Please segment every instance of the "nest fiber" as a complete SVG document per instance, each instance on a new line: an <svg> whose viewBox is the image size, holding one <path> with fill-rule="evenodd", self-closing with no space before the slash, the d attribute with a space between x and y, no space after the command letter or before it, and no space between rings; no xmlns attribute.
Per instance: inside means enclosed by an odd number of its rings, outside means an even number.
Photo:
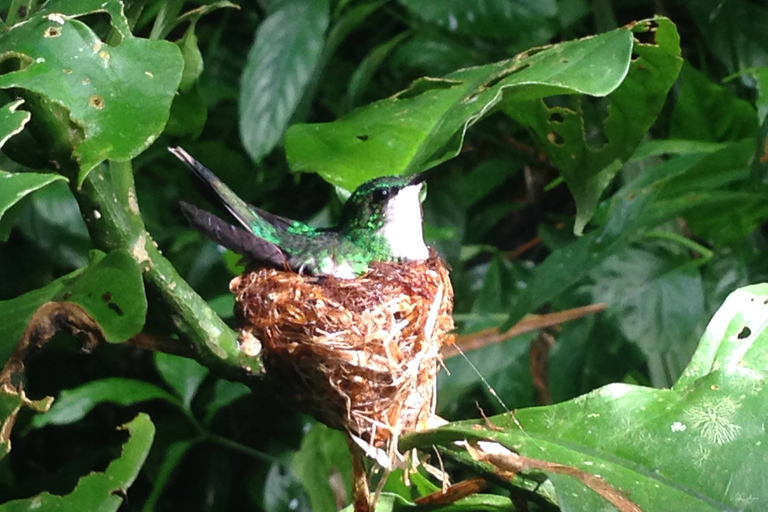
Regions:
<svg viewBox="0 0 768 512"><path fill-rule="evenodd" d="M429 260L421 262L375 263L367 274L355 279L304 276L291 272L263 268L249 271L234 279L229 287L236 296L236 311L240 327L240 338L244 350L252 352L260 350L267 374L279 380L300 408L332 427L345 430L376 449L384 449L390 456L400 434L423 428L434 412L436 376L439 364L439 351L442 343L451 343L453 294L447 268L433 251Z"/></svg>

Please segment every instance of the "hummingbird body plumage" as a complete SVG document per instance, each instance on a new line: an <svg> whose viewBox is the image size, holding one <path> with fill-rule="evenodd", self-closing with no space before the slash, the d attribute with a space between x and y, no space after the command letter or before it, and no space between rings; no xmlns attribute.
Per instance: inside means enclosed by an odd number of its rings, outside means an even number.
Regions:
<svg viewBox="0 0 768 512"><path fill-rule="evenodd" d="M340 224L336 227L327 229L314 228L302 222L281 217L252 206L241 199L209 170L180 148L168 148L171 152L186 164L205 187L219 200L242 227L233 226L216 216L186 202L181 202L182 211L191 224L208 238L259 264L315 275L327 275L342 278L354 278L366 272L373 261L423 260L429 258L428 250L423 240L420 194L425 174L376 178L360 186L350 197L343 207Z"/></svg>

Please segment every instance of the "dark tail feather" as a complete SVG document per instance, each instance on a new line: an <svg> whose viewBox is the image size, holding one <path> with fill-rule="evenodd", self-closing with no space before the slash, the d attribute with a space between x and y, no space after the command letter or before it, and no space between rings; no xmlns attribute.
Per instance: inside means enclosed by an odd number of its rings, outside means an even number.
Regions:
<svg viewBox="0 0 768 512"><path fill-rule="evenodd" d="M256 262L278 268L285 268L287 261L286 255L275 245L264 240L245 230L227 223L218 217L210 213L184 201L179 201L182 212L189 222L202 234L218 244L223 246Z"/></svg>

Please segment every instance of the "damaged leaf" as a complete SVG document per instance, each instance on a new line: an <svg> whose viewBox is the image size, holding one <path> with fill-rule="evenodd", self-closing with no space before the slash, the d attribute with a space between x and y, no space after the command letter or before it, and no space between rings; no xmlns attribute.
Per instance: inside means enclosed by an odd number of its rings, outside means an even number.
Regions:
<svg viewBox="0 0 768 512"><path fill-rule="evenodd" d="M420 446L438 443L454 451L453 440L492 441L527 460L538 459L536 465L522 464L518 470L545 474L554 488L561 508L589 512L605 511L606 499L583 485L585 480L549 464L566 465L582 474L591 473L633 501L643 512L665 512L671 510L719 511L728 510L759 510L758 504L768 502L768 495L761 472L754 471L768 456L768 450L761 425L768 411L768 283L745 287L733 292L711 320L695 354L684 374L671 389L655 389L625 384L612 384L567 402L551 406L526 409L493 417L485 421L458 422L434 431L412 436L402 449L414 446L421 436ZM499 461L488 460L490 472L514 469Z"/></svg>
<svg viewBox="0 0 768 512"><path fill-rule="evenodd" d="M632 154L656 119L665 101L668 92L677 77L681 65L679 37L674 24L666 18L659 17L630 25L618 30L630 33L633 37L628 73L619 87L607 96L607 114L599 126L590 126L585 111L584 99L578 97L570 98L569 106L548 106L543 100L523 101L514 96L506 97L502 108L508 115L527 127L562 175L576 201L577 213L574 232L580 234L593 215L601 194L610 183L623 164ZM596 141L589 141L587 135L591 130L602 134ZM594 69L594 73L602 73L600 69ZM650 43L640 43L650 39Z"/></svg>
<svg viewBox="0 0 768 512"><path fill-rule="evenodd" d="M91 473L81 478L71 493L61 496L44 492L36 496L25 499L11 501L0 505L0 512L17 512L33 510L50 511L117 511L123 503L128 489L136 478L148 454L154 438L155 428L148 415L142 413L121 428L128 431L128 439L123 446L121 457L112 461L104 471Z"/></svg>
<svg viewBox="0 0 768 512"><path fill-rule="evenodd" d="M39 322L53 322L52 327L56 328L52 315L69 313L88 319L98 327L97 337L102 336L109 342L121 342L138 333L143 326L147 307L141 274L135 262L126 251L114 251L107 255L93 250L89 266L71 273L40 289L32 291L13 299L0 302L0 317L7 320L0 325L0 361L5 361L10 355L30 323L43 305L52 304L37 317ZM69 304L77 307L71 308L60 304Z"/></svg>
<svg viewBox="0 0 768 512"><path fill-rule="evenodd" d="M78 182L82 183L88 172L105 159L120 161L131 159L148 147L162 131L168 118L171 104L181 78L183 59L177 46L169 42L136 38L131 35L122 12L122 2L94 2L57 2L0 36L0 50L18 60L20 69L0 75L0 88L19 88L34 92L46 100L65 108L69 113L70 121L83 133L69 140L80 167ZM115 46L102 42L88 26L74 18L94 11L106 11L112 16L112 23L122 40ZM74 6L83 9L72 13Z"/></svg>
<svg viewBox="0 0 768 512"><path fill-rule="evenodd" d="M530 50L508 60L492 64L459 70L442 78L422 78L414 82L410 88L391 97L358 109L332 123L292 125L286 134L286 152L291 170L316 172L332 184L351 190L363 182L379 176L412 173L434 166L455 156L460 150L466 129L493 111L503 99L531 100L558 94L586 94L594 96L607 96L621 84L629 68L632 45L632 35L629 29L623 28L593 37Z"/></svg>

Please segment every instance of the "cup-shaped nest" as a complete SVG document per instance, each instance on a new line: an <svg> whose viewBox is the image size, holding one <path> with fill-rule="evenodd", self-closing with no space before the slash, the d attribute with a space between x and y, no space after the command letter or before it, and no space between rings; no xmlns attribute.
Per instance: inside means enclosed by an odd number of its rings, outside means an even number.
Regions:
<svg viewBox="0 0 768 512"><path fill-rule="evenodd" d="M355 279L304 276L296 273L271 269L250 270L232 281L230 288L236 296L236 310L243 349L252 352L260 350L267 374L277 379L300 409L332 427L345 430L375 448L381 448L390 455L401 433L422 429L434 412L436 377L439 367L439 350L443 343L453 343L453 293L447 268L433 250L427 261L401 263L381 262L372 264L369 272Z"/></svg>

